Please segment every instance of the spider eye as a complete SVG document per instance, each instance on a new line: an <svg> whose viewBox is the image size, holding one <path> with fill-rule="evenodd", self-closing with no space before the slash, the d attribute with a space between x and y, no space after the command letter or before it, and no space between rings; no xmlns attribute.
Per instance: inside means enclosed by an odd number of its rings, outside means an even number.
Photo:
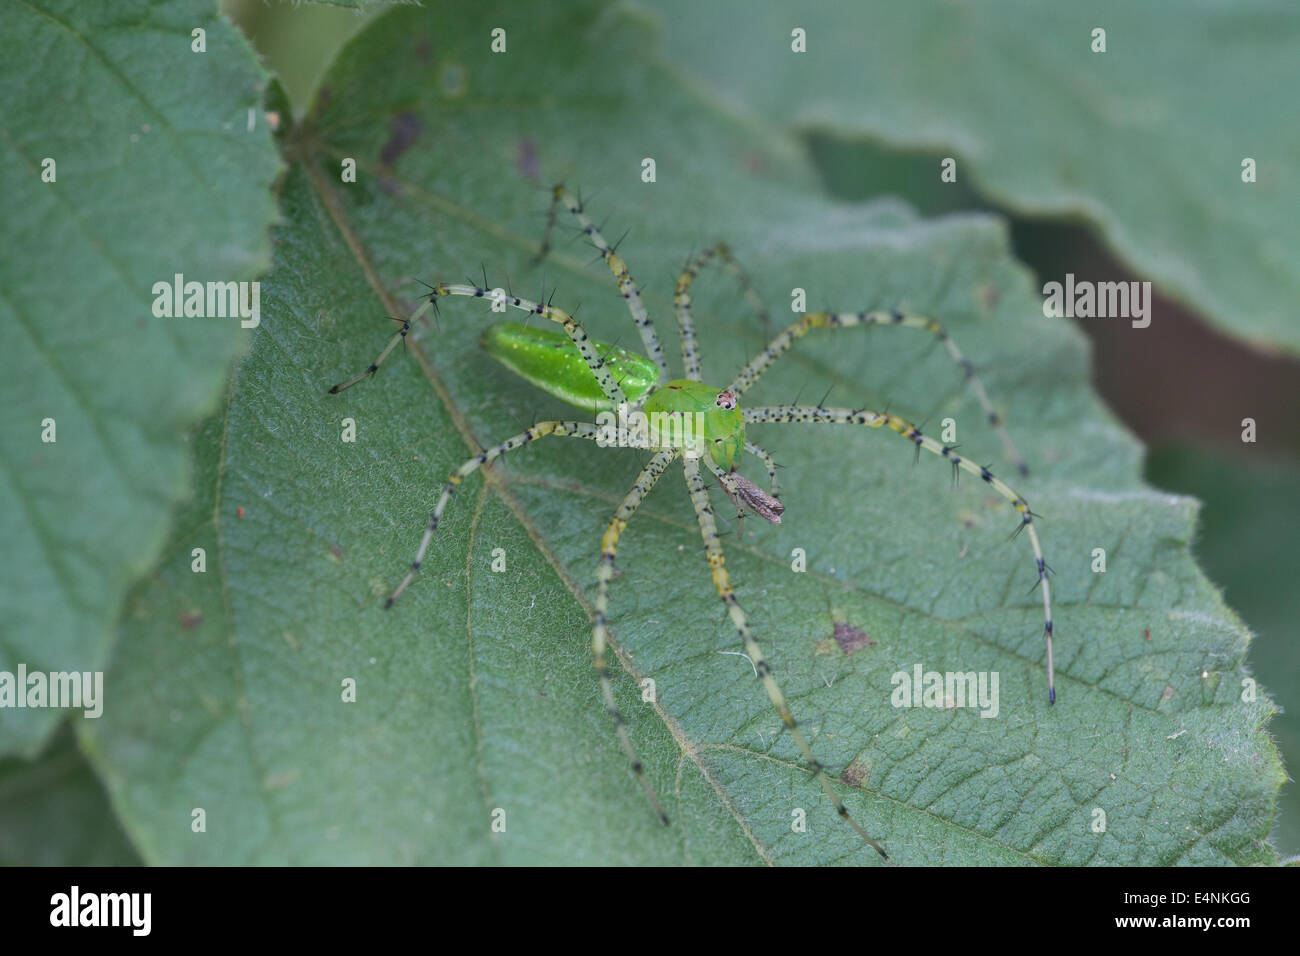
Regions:
<svg viewBox="0 0 1300 956"><path fill-rule="evenodd" d="M719 393L716 399L716 405L727 410L734 410L736 407L736 395L732 392L728 390Z"/></svg>

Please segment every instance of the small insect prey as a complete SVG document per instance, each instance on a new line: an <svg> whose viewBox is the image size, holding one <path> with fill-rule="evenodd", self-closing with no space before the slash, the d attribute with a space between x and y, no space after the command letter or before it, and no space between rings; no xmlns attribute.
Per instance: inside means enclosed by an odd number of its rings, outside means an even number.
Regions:
<svg viewBox="0 0 1300 956"><path fill-rule="evenodd" d="M737 472L732 472L729 476L731 483L730 487L724 484L724 490L738 508L742 505L758 516L774 524L779 524L785 508L779 499L768 493Z"/></svg>

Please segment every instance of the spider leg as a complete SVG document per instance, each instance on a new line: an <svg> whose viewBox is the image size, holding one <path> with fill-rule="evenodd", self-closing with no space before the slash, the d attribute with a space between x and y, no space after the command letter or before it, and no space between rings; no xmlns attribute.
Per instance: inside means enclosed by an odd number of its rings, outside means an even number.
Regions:
<svg viewBox="0 0 1300 956"><path fill-rule="evenodd" d="M667 826L670 822L659 801L653 786L648 779L626 728L625 722L615 700L605 655L608 636L606 619L610 583L614 576L618 542L621 534L644 498L654 486L676 456L676 450L667 449L657 452L641 471L632 487L618 507L602 538L600 566L598 572L595 606L596 613L592 636L592 653L593 665L599 677L603 702L614 723L623 750L660 820Z"/></svg>
<svg viewBox="0 0 1300 956"><path fill-rule="evenodd" d="M693 381L703 381L702 372L691 312L692 303L690 288L693 281L705 266L714 261L720 262L735 276L751 306L763 321L765 334L769 334L771 318L755 290L749 277L734 258L727 244L719 243L691 257L677 280L674 299L682 347L686 379Z"/></svg>
<svg viewBox="0 0 1300 956"><path fill-rule="evenodd" d="M772 456L757 444L751 441L746 441L745 446L746 451L760 458L766 467L769 477L769 487L770 495L774 498L779 498L777 474L776 470L778 466Z"/></svg>
<svg viewBox="0 0 1300 956"><path fill-rule="evenodd" d="M389 341L377 358L361 373L333 386L328 390L328 394L336 394L375 374L380 366L397 346L399 342L403 342L410 332L412 323L420 318L431 308L437 308L431 298L406 320L393 319L401 323L398 330Z"/></svg>
<svg viewBox="0 0 1300 956"><path fill-rule="evenodd" d="M986 468L956 454L953 449L925 435L915 426L901 417L888 413L878 413L871 410L788 405L746 408L743 413L745 423L789 423L793 422L854 424L877 428L885 426L916 445L950 461L953 466L981 478L1010 503L1021 517L1021 528L1026 531L1033 550L1038 580L1042 590L1045 621L1046 664L1050 704L1055 702L1053 646L1053 625L1047 568L1029 505L1023 497Z"/></svg>
<svg viewBox="0 0 1300 956"><path fill-rule="evenodd" d="M582 202L562 185L556 185L552 191L552 201L538 259L544 258L550 247L550 237L555 223L557 206L562 203L578 220L584 232L605 261L614 277L640 335L647 354L659 369L659 385L665 384L671 378L663 349L640 296L639 290L624 261L608 243L594 223L587 217Z"/></svg>
<svg viewBox="0 0 1300 956"><path fill-rule="evenodd" d="M538 439L553 435L598 440L604 436L603 430L593 423L573 421L548 420L539 422L521 433L483 451L466 461L450 475L431 516L410 569L402 581L385 603L388 609L412 582L420 570L425 555L448 503L459 485L474 472L507 452ZM631 436L622 435L619 444L635 444Z"/></svg>
<svg viewBox="0 0 1300 956"><path fill-rule="evenodd" d="M894 310L877 310L861 312L811 312L803 315L772 340L736 377L728 387L738 395L746 390L799 339L815 328L842 328L874 325L917 328L928 332L944 343L951 358L962 371L990 423L1000 436L1007 456L1021 473L1027 475L1028 469L1004 427L1000 416L993 406L981 381L975 373L972 363L965 357L944 327L937 321L927 317Z"/></svg>
<svg viewBox="0 0 1300 956"><path fill-rule="evenodd" d="M533 301L484 286L440 282L431 287L427 302L405 321L375 361L363 372L328 389L330 394L336 394L373 375L396 346L409 333L411 324L431 308L437 309L437 299L446 296L463 296L488 299L525 312L541 316L563 326L564 330L581 355L605 396L615 407L627 402L624 392L599 351L593 344L583 327L567 312L550 304Z"/></svg>
<svg viewBox="0 0 1300 956"><path fill-rule="evenodd" d="M842 801L832 788L824 767L814 756L806 739L797 724L773 675L772 670L750 630L745 613L732 590L711 504L696 459L683 458L686 481L697 517L716 591L723 602L742 642L745 652L750 658L773 706L815 774L818 782L838 813L851 825L856 832L884 858L888 859L886 852L850 815Z"/></svg>

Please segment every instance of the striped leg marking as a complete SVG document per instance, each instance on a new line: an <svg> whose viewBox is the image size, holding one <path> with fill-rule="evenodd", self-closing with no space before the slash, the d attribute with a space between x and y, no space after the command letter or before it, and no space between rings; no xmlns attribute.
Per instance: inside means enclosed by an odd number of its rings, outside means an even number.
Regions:
<svg viewBox="0 0 1300 956"><path fill-rule="evenodd" d="M877 310L876 311L836 313L818 312L806 313L775 338L742 370L728 387L739 395L747 389L780 357L813 328L842 328L874 325L916 328L929 332L944 343L950 356L962 372L981 405L986 416L1001 438L1006 454L1022 475L1028 475L1028 469L1005 429L970 361L966 359L951 337L938 321L922 316L899 311Z"/></svg>
<svg viewBox="0 0 1300 956"><path fill-rule="evenodd" d="M586 214L582 203L562 185L555 185L539 258L543 258L550 249L550 237L556 218L556 206L561 203L578 219L584 233L600 253L614 277L640 335L648 356L659 369L658 385L662 385L671 379L663 349L640 296L639 290L624 261L607 242Z"/></svg>
<svg viewBox="0 0 1300 956"><path fill-rule="evenodd" d="M602 538L601 559L597 577L596 614L592 637L593 665L599 677L604 705L613 720L624 752L660 820L667 826L670 822L643 768L626 728L624 719L615 701L605 655L608 636L606 619L610 583L614 576L618 542L621 534L644 498L654 486L676 456L676 450L667 449L657 453L640 473L633 486L618 507Z"/></svg>
<svg viewBox="0 0 1300 956"><path fill-rule="evenodd" d="M1038 578L1042 591L1045 620L1046 665L1050 704L1055 702L1053 647L1053 627L1048 576L1043 554L1033 520L1033 514L1024 498L986 468L958 455L953 449L925 435L915 426L899 416L862 409L828 408L816 406L769 406L744 409L745 423L831 423L864 425L875 428L886 426L915 445L948 460L952 465L980 478L1011 503L1019 515L1032 546Z"/></svg>
<svg viewBox="0 0 1300 956"><path fill-rule="evenodd" d="M692 304L690 293L691 284L705 266L714 261L719 261L735 276L747 300L763 321L765 331L771 326L771 317L754 289L749 277L733 257L727 245L719 243L703 251L690 259L677 280L674 299L681 341L686 380L702 381L702 372L691 312Z"/></svg>
<svg viewBox="0 0 1300 956"><path fill-rule="evenodd" d="M815 758L807 741L794 719L768 664L747 623L747 617L732 590L711 504L696 459L683 458L685 478L696 513L716 591L723 602L741 640L746 654L751 660L775 709L813 771L824 792L842 818L846 820L861 837L883 857L888 858L884 850L849 814L848 810L833 789L822 764Z"/></svg>
<svg viewBox="0 0 1300 956"><path fill-rule="evenodd" d="M412 582L418 573L446 506L460 484L477 470L505 453L538 439L552 435L597 440L601 435L601 430L594 423L552 420L539 422L527 430L481 452L465 462L449 476L435 507L420 543L417 554L408 573L386 602L384 607L389 608ZM623 435L623 439L630 442L633 436Z"/></svg>
<svg viewBox="0 0 1300 956"><path fill-rule="evenodd" d="M336 394L375 374L397 345L405 339L410 332L412 323L417 320L432 307L432 299L426 302L407 320L393 319L400 323L397 331L392 337L379 355L363 372L333 386L328 390L328 394Z"/></svg>

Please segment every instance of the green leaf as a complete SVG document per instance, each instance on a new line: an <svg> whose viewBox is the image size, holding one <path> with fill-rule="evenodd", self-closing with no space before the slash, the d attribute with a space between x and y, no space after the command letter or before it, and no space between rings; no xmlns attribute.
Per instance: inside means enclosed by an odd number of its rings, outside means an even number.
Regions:
<svg viewBox="0 0 1300 956"><path fill-rule="evenodd" d="M65 729L53 736L50 747L35 760L0 759L0 864L7 866L140 866L140 861L114 815L102 785L78 749L73 734Z"/></svg>
<svg viewBox="0 0 1300 956"><path fill-rule="evenodd" d="M317 106L293 132L265 320L218 416L194 437L203 494L184 511L169 557L129 608L113 673L116 704L78 729L132 837L150 863L870 863L878 858L834 815L752 674L712 585L679 469L667 475L623 535L611 609L619 706L674 824L665 830L642 797L601 705L590 661L590 611L602 530L638 470L639 454L556 437L515 452L461 486L414 585L389 612L382 603L408 566L446 475L474 451L543 418L575 415L495 365L476 344L492 313L469 299L454 299L370 380L337 396L326 389L367 366L425 290L407 277L456 281L484 264L490 281L576 309L594 337L632 345L637 337L610 275L579 241L532 267L552 180L582 188L620 246L674 355L671 286L691 247L729 239L780 323L795 286L807 290L810 307L904 307L939 315L977 365L1035 471L1023 489L1038 511L1055 580L1059 703L1046 704L1041 609L1028 542L1006 540L1018 517L976 481L951 489L948 468L887 431L757 425L752 434L782 462L786 521L724 539L738 595L813 746L854 814L903 863L1276 862L1266 837L1282 769L1263 728L1273 705L1239 700L1247 634L1188 557L1196 504L1142 486L1138 447L1088 391L1085 343L1065 322L1045 321L999 220L979 215L924 222L899 203L829 204L798 150L785 136L710 108L652 57L656 37L624 12L468 4L455 11L396 10L380 17L344 50L324 81ZM998 467L997 441L948 356L921 332L887 328L811 334L745 398L751 402L811 401L890 408L938 428L953 417L965 452ZM696 312L707 377L719 383L762 346L764 330L724 275L696 281ZM1000 714L891 707L892 675L914 668L1000 672ZM832 639L836 621L859 627L875 642L847 656ZM489 53L489 30L507 29L508 53ZM1108 548L1108 573L1091 573L1092 548ZM207 548L207 573L190 572L191 548ZM791 549L806 549L807 572L791 572ZM657 160L657 182L640 181L645 156ZM357 161L357 182L340 181L347 158ZM1105 833L1090 830L1097 807L1108 814ZM655 680L655 703L641 701L644 678ZM791 830L796 808L807 812L806 833Z"/></svg>
<svg viewBox="0 0 1300 956"><path fill-rule="evenodd" d="M1029 216L1056 216L1087 221L1136 272L1219 327L1260 347L1300 353L1300 325L1294 321L1294 304L1300 296L1300 183L1291 173L1300 163L1292 90L1300 86L1300 8L1286 0L1168 5L1110 0L1067 9L1030 0L969 4L941 0L888 4L802 4L797 13L773 4L642 0L661 14L668 57L740 108L790 129L835 131L958 158L958 183L969 182L1004 208ZM806 30L807 53L791 52L791 30ZM1257 163L1257 182L1242 182L1242 162L1249 157ZM1106 53L1092 53L1094 28L1106 30Z"/></svg>
<svg viewBox="0 0 1300 956"><path fill-rule="evenodd" d="M0 85L5 111L0 142L9 179L4 217L10 254L0 268L0 329L9 345L0 355L0 380L7 425L0 433L0 536L5 542L0 610L0 671L98 671L106 666L114 626L131 583L152 568L166 540L170 507L187 493L188 465L179 435L216 405L230 360L249 341L237 318L155 318L153 285L181 273L192 281L250 280L270 263L267 230L274 212L269 186L279 166L264 119L247 128L265 79L245 41L204 2L170 4L42 2L5 5L0 17L0 56L8 66ZM0 708L0 753L35 754L62 714L58 709ZM206 30L206 53L191 52L191 30Z"/></svg>

